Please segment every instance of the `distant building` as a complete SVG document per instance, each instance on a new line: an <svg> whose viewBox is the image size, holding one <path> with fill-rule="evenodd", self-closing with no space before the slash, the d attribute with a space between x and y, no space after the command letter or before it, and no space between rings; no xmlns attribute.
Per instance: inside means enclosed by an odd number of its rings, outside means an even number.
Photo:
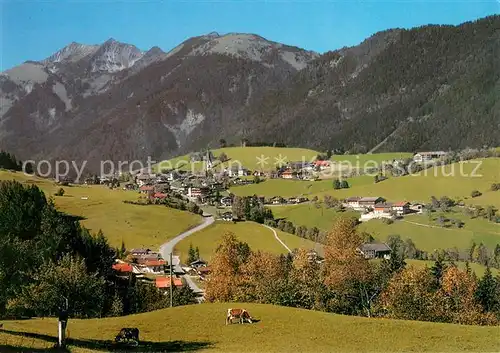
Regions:
<svg viewBox="0 0 500 353"><path fill-rule="evenodd" d="M221 215L222 220L227 221L233 221L233 216L232 212L226 212Z"/></svg>
<svg viewBox="0 0 500 353"><path fill-rule="evenodd" d="M281 175L282 178L285 179L292 179L296 178L297 174L296 172L289 170L285 170Z"/></svg>
<svg viewBox="0 0 500 353"><path fill-rule="evenodd" d="M421 152L417 153L413 156L413 160L418 163L429 161L434 159L438 159L448 155L448 153L443 151L433 151L429 152Z"/></svg>
<svg viewBox="0 0 500 353"><path fill-rule="evenodd" d="M229 177L239 177L251 175L248 169L241 167L235 166L226 171Z"/></svg>
<svg viewBox="0 0 500 353"><path fill-rule="evenodd" d="M357 209L360 207L359 203L359 199L360 201L361 197L356 196L354 197L350 197L345 200L345 206L350 208Z"/></svg>
<svg viewBox="0 0 500 353"><path fill-rule="evenodd" d="M358 204L360 208L374 208L376 204L386 201L381 197L363 197L358 200Z"/></svg>
<svg viewBox="0 0 500 353"><path fill-rule="evenodd" d="M409 213L410 211L410 203L405 201L401 201L401 202L394 203L392 206L392 211L393 211L397 214L395 215L401 216Z"/></svg>
<svg viewBox="0 0 500 353"><path fill-rule="evenodd" d="M171 280L170 281L170 276L164 276L160 277L156 277L155 280L155 284L157 288L162 289L166 289L170 288L170 284ZM178 287L182 287L183 285L182 279L177 277L172 277L172 282L173 286Z"/></svg>
<svg viewBox="0 0 500 353"><path fill-rule="evenodd" d="M389 259L392 250L391 249L387 244L383 243L364 243L358 250L362 256L363 255L366 259L370 259L379 258Z"/></svg>
<svg viewBox="0 0 500 353"><path fill-rule="evenodd" d="M209 188L207 187L189 187L188 190L187 196L191 198L204 197L208 195L209 193Z"/></svg>

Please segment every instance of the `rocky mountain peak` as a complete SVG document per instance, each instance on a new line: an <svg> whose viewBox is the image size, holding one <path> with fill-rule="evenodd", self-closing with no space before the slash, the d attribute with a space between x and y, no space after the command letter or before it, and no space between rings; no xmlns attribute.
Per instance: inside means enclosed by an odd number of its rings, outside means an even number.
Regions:
<svg viewBox="0 0 500 353"><path fill-rule="evenodd" d="M131 67L137 60L141 59L144 53L134 46L129 44L118 42L114 38L110 38L100 46L91 59L91 72L116 72Z"/></svg>
<svg viewBox="0 0 500 353"><path fill-rule="evenodd" d="M42 61L43 64L50 64L57 63L65 61L76 61L88 55L95 53L99 47L98 45L88 45L75 42L71 43Z"/></svg>

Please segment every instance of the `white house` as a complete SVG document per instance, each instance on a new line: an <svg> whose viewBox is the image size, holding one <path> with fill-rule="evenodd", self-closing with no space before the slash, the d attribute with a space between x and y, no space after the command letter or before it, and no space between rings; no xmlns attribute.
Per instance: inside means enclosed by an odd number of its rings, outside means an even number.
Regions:
<svg viewBox="0 0 500 353"><path fill-rule="evenodd" d="M441 158L447 155L449 153L442 151L432 151L428 152L420 152L416 153L413 157L414 162L418 163L422 163L428 161Z"/></svg>
<svg viewBox="0 0 500 353"><path fill-rule="evenodd" d="M245 168L241 167L233 167L227 170L226 171L229 177L237 177L246 176L250 175L249 170Z"/></svg>

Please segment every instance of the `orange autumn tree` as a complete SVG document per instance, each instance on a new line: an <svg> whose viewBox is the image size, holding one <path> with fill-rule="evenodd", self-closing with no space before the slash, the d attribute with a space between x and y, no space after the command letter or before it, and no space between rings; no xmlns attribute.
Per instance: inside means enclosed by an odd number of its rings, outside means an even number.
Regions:
<svg viewBox="0 0 500 353"><path fill-rule="evenodd" d="M389 282L389 284L380 297L379 304L381 310L387 317L399 319L430 321L435 321L436 317L436 304L437 296L432 289L434 279L431 272L427 267L423 268L418 268L411 266L395 274Z"/></svg>
<svg viewBox="0 0 500 353"><path fill-rule="evenodd" d="M324 277L324 284L335 294L334 298L330 302L332 311L348 314L362 313L361 311L368 316L371 316L371 306L377 294L377 290L372 286L374 277L372 269L369 262L361 256L358 249L364 242L356 230L356 222L354 219L340 218L334 225L331 232L327 236L325 248Z"/></svg>
<svg viewBox="0 0 500 353"><path fill-rule="evenodd" d="M459 269L455 266L451 266L444 272L441 287L436 294L439 296L439 302L442 303L442 312L448 317L448 321L460 324L479 325L493 325L497 323L495 316L491 313L484 313L480 304L476 301L475 294L477 287L477 279L470 273Z"/></svg>
<svg viewBox="0 0 500 353"><path fill-rule="evenodd" d="M251 254L248 244L238 241L234 233L228 232L224 234L221 242L216 250L211 262L211 268L212 272L207 283L205 295L206 300L211 302L218 301L224 302L236 300L238 298L239 287L242 282L242 266Z"/></svg>
<svg viewBox="0 0 500 353"><path fill-rule="evenodd" d="M293 258L292 267L290 273L290 282L294 292L294 298L295 306L309 309L324 310L324 305L322 296L324 292L321 273L321 269L314 256L311 256L310 251L303 249L297 249L294 254Z"/></svg>
<svg viewBox="0 0 500 353"><path fill-rule="evenodd" d="M278 256L266 252L258 251L251 254L246 262L241 268L241 273L242 277L239 285L238 296L238 301L265 303L276 304L280 304L280 298L286 289L286 274L287 270L284 261Z"/></svg>

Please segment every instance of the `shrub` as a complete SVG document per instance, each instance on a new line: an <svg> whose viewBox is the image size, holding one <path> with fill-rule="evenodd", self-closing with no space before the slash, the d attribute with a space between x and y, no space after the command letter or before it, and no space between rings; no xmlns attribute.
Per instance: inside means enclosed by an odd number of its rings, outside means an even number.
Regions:
<svg viewBox="0 0 500 353"><path fill-rule="evenodd" d="M477 190L475 190L471 192L471 197L473 198L478 197L482 195L482 193Z"/></svg>

